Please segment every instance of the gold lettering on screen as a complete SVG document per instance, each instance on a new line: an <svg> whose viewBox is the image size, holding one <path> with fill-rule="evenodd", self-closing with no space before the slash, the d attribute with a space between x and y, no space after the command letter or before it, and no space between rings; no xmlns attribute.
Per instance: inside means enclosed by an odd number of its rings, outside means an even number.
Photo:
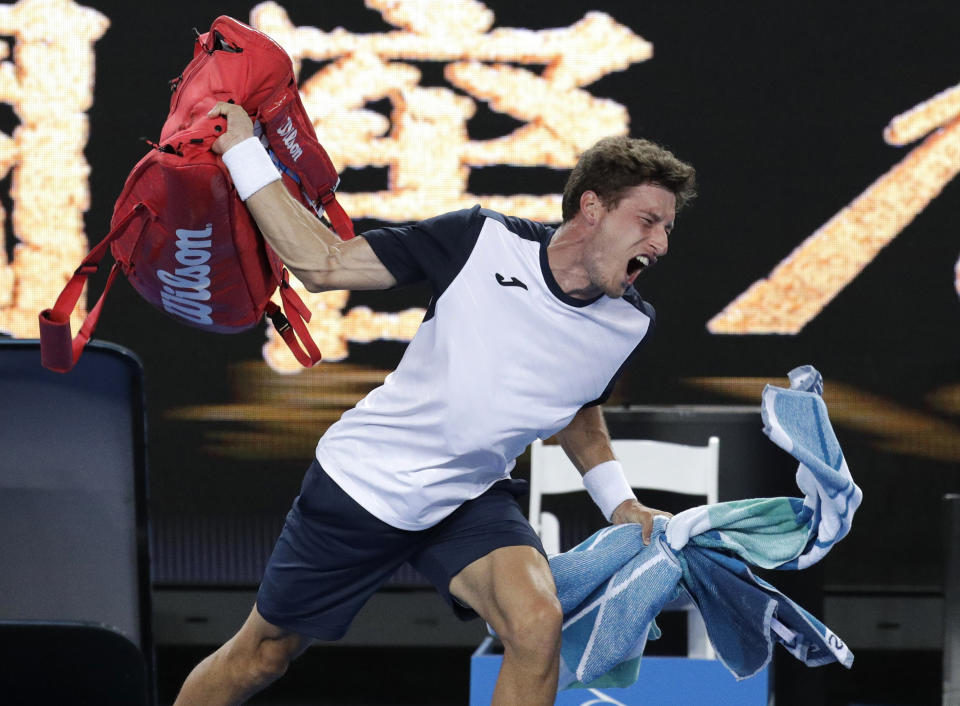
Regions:
<svg viewBox="0 0 960 706"><path fill-rule="evenodd" d="M0 5L0 35L14 38L12 49L8 41L0 41L0 102L10 105L20 122L11 135L0 133L0 179L11 176L10 195L13 205L10 221L14 241L12 257L8 260L6 247L0 247L0 331L19 337L38 337L38 312L52 304L88 249L82 215L89 208L88 166L83 153L88 137L88 111L93 101L94 63L93 46L110 24L101 13L66 0L22 0L14 4ZM78 330L86 313L82 298L70 322L74 331ZM0 206L0 222L7 239L7 212Z"/></svg>
<svg viewBox="0 0 960 706"><path fill-rule="evenodd" d="M943 92L894 118L884 131L884 138L890 145L903 146L930 134L901 161L802 243L765 278L757 281L707 323L708 331L720 334L796 334L810 321L848 284L925 208L960 171L960 85ZM960 292L960 266L959 262L955 282Z"/></svg>
<svg viewBox="0 0 960 706"><path fill-rule="evenodd" d="M550 222L559 221L561 195L524 194L477 195L468 192L470 169L492 166L571 168L581 153L601 137L628 133L629 113L623 105L591 95L585 87L604 76L652 57L652 45L604 13L591 12L569 27L553 29L493 28L495 15L484 3L473 0L366 0L366 4L397 30L358 35L340 27L327 32L315 27L294 26L283 7L271 1L256 6L251 13L250 24L274 38L290 55L298 72L304 60L326 63L300 84L303 100L321 141L339 169L376 167L388 170L388 189L374 192L340 192L338 198L351 217L387 221L418 220L477 204L512 215ZM349 295L333 292L309 294L297 283L297 290L315 314L309 327L328 362L347 357L347 343L383 339L410 340L422 319L423 308L388 315L357 307L344 313ZM477 101L483 101L493 110L523 123L509 134L489 140L471 139L467 123L477 109ZM271 329L263 356L274 370L293 373L302 369ZM421 86L421 69L408 62L444 62L444 79L451 87ZM390 118L370 108L370 104L386 99L390 101Z"/></svg>

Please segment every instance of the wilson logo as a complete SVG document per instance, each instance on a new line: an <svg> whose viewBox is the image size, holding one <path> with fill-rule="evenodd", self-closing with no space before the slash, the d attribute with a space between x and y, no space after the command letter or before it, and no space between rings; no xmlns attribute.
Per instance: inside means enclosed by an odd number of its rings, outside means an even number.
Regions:
<svg viewBox="0 0 960 706"><path fill-rule="evenodd" d="M165 311L197 324L212 324L212 308L203 302L210 300L210 268L207 263L210 258L212 224L208 224L204 230L194 230L180 229L176 230L177 237L175 258L182 267L176 268L173 273L162 270L157 271L158 278L164 285L161 291L162 304Z"/></svg>
<svg viewBox="0 0 960 706"><path fill-rule="evenodd" d="M288 117L284 125L277 129L277 133L282 139L284 144L287 148L293 160L297 161L303 152L301 147L296 141L298 130L293 126L292 119Z"/></svg>

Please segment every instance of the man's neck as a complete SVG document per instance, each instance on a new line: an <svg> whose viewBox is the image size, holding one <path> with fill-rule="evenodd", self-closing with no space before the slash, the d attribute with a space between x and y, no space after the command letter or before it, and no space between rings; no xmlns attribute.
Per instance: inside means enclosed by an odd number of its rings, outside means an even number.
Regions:
<svg viewBox="0 0 960 706"><path fill-rule="evenodd" d="M579 299L592 299L602 291L591 283L586 269L583 263L588 239L588 234L583 226L575 219L564 223L557 229L547 249L547 262L553 276L561 290L569 296Z"/></svg>

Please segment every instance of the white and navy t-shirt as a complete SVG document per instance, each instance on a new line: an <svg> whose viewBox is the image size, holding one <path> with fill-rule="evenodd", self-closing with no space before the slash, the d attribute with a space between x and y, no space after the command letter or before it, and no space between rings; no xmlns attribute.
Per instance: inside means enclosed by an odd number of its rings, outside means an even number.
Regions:
<svg viewBox="0 0 960 706"><path fill-rule="evenodd" d="M654 324L654 311L631 287L623 298L573 299L562 292L547 265L547 247L555 229L476 207L439 216L410 226L382 228L363 234L378 257L401 285L428 280L434 293L423 322L395 371L327 431L317 446L316 458L336 483L370 513L394 527L411 530L428 528L508 475L516 459L535 438L545 439L564 428L582 407L605 401L622 367Z"/></svg>

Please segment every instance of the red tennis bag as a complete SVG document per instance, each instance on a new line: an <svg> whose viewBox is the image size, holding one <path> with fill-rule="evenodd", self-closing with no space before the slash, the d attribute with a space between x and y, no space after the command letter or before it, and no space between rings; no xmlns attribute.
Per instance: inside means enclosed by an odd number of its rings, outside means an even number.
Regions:
<svg viewBox="0 0 960 706"><path fill-rule="evenodd" d="M334 198L339 175L317 137L300 99L290 58L274 40L233 18L222 16L215 20L210 31L197 37L193 60L172 84L171 108L157 145L134 167L114 208L110 233L88 253L52 307L40 313L41 361L49 369L65 373L73 367L94 330L108 290L120 270L147 301L184 323L212 332L241 332L258 324L267 314L300 363L309 368L322 357L306 326L312 315L289 283L288 271L265 241L236 192L222 160L210 148L225 128L224 118L208 119L207 114L217 101L235 102L246 109L290 192L319 216L326 216L342 239L354 237L352 222ZM89 275L95 272L108 247L115 260L101 297L90 311L75 339L71 337L70 318ZM270 298L278 287L283 310Z"/></svg>

